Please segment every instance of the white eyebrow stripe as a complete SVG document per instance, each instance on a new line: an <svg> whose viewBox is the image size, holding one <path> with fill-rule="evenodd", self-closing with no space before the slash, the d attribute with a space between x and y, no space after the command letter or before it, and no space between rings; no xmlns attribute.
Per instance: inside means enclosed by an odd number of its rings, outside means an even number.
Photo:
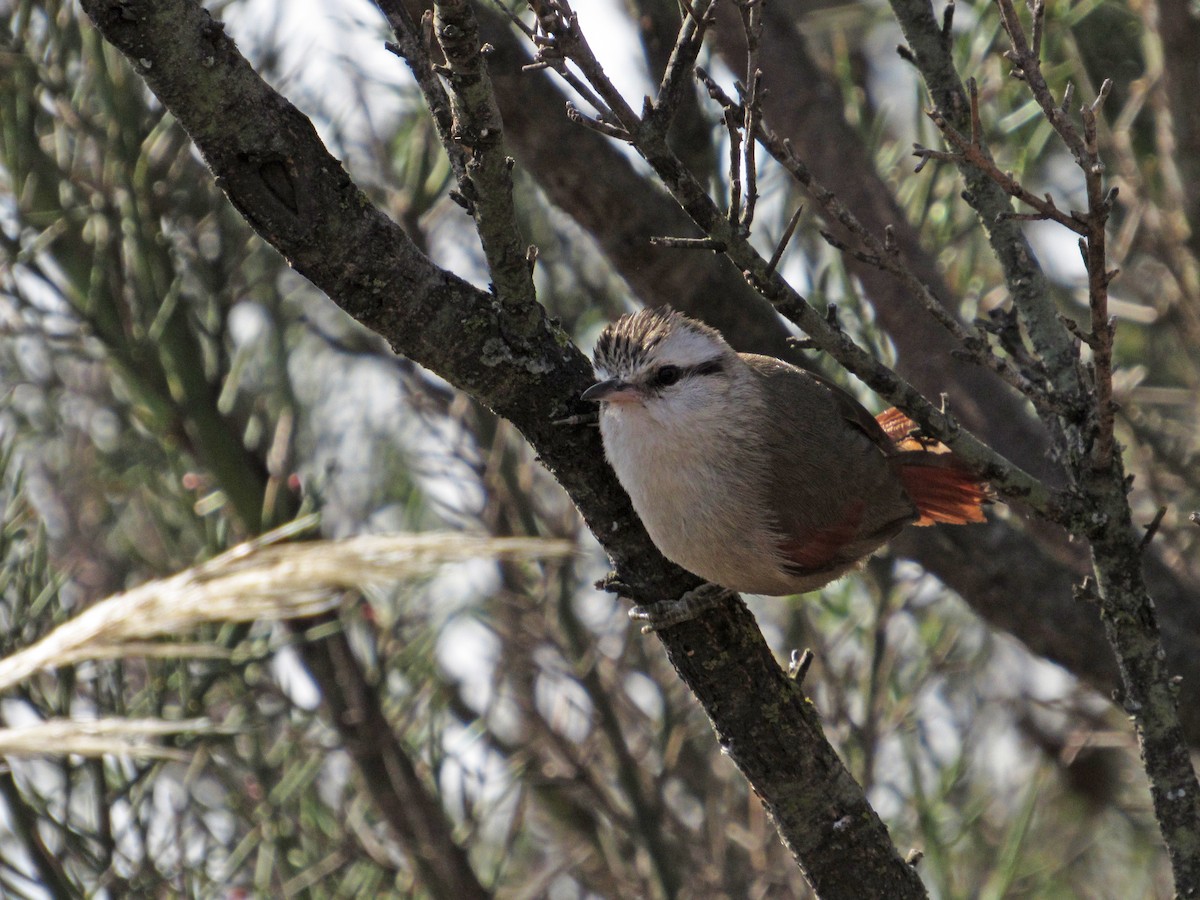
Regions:
<svg viewBox="0 0 1200 900"><path fill-rule="evenodd" d="M645 363L651 366L673 364L685 369L701 365L720 355L720 349L709 336L684 326L677 329L650 350L646 356Z"/></svg>

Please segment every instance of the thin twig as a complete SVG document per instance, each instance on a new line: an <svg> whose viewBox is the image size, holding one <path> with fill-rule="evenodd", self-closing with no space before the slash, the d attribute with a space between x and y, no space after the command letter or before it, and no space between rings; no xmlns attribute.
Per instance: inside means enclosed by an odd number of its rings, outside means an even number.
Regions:
<svg viewBox="0 0 1200 900"><path fill-rule="evenodd" d="M729 138L729 198L727 212L727 217L731 226L738 227L741 204L741 165L742 161L741 150L742 136L740 128L741 120L733 107L725 109L723 118Z"/></svg>
<svg viewBox="0 0 1200 900"><path fill-rule="evenodd" d="M1145 532L1139 544L1139 552L1144 553L1157 533L1168 510L1168 506L1160 506L1151 522L1145 526Z"/></svg>
<svg viewBox="0 0 1200 900"><path fill-rule="evenodd" d="M629 105L606 74L579 27L578 17L567 0L534 0L530 4L535 12L544 35L535 35L534 42L538 48L537 59L545 59L547 55L568 57L576 66L587 84L581 84L587 97L593 89L598 97L594 104L602 119L612 125L618 125L633 135L640 128L641 119Z"/></svg>
<svg viewBox="0 0 1200 900"><path fill-rule="evenodd" d="M1033 219L1054 221L1081 235L1087 234L1088 225L1085 219L1077 214L1065 213L1058 208L1049 194L1039 197L1026 189L1011 173L1002 171L980 141L979 126L978 95L973 90L970 94L972 136L961 135L938 110L928 110L927 114L948 142L955 148L954 152L938 151L916 145L914 154L922 160L915 170L920 171L928 159L946 160L965 163L976 168L997 184L1008 194L1036 211L1036 216L1005 212L1005 218Z"/></svg>
<svg viewBox="0 0 1200 900"><path fill-rule="evenodd" d="M569 120L608 137L625 142L630 142L632 138L629 132L622 127L610 124L587 115L577 108L571 100L566 102L566 115Z"/></svg>
<svg viewBox="0 0 1200 900"><path fill-rule="evenodd" d="M387 21L396 39L395 43L384 44L387 49L404 60L415 79L433 119L434 124L442 144L450 160L453 172L460 182L465 177L468 157L465 149L452 139L453 118L449 98L442 82L434 70L425 33L411 17L402 0L376 0L376 4Z"/></svg>
<svg viewBox="0 0 1200 900"><path fill-rule="evenodd" d="M651 236L649 240L652 245L661 246L670 248L696 250L709 250L717 252L724 252L726 248L724 243L708 238L693 238L662 236Z"/></svg>
<svg viewBox="0 0 1200 900"><path fill-rule="evenodd" d="M789 142L780 140L771 132L760 126L758 139L777 162L805 187L827 216L844 227L861 242L866 252L850 247L826 232L821 232L824 238L864 263L878 267L898 278L912 293L935 320L959 341L967 358L990 369L1031 400L1039 411L1049 411L1050 402L1044 387L1033 381L1017 367L992 351L984 335L973 329L966 328L932 293L926 284L914 274L901 258L881 241L830 191L814 178L811 172L795 155Z"/></svg>
<svg viewBox="0 0 1200 900"><path fill-rule="evenodd" d="M771 257L768 262L766 271L768 275L772 275L776 270L797 227L804 209L803 204L797 206L786 227Z"/></svg>
<svg viewBox="0 0 1200 900"><path fill-rule="evenodd" d="M493 0L493 4L503 14L509 19L511 23L524 33L526 37L532 40L535 34L535 30L527 24L502 0Z"/></svg>
<svg viewBox="0 0 1200 900"><path fill-rule="evenodd" d="M744 205L740 221L741 228L748 233L754 218L758 196L757 183L756 136L760 130L759 126L762 117L761 108L761 88L762 74L761 70L755 69L750 79L750 84L744 99L745 116L743 126L746 137L744 143L743 164L746 181L746 191Z"/></svg>
<svg viewBox="0 0 1200 900"><path fill-rule="evenodd" d="M744 110L742 126L745 138L743 160L746 183L745 203L740 219L741 228L748 233L754 217L758 196L757 186L756 137L762 116L761 107L761 89L763 75L760 65L760 50L763 21L762 0L739 0L738 4L747 46L746 60L745 89L740 92Z"/></svg>
<svg viewBox="0 0 1200 900"><path fill-rule="evenodd" d="M789 141L780 139L760 123L756 137L768 151L809 193L818 203L827 216L841 224L862 241L868 252L858 257L868 264L880 267L899 278L912 291L929 313L961 343L968 358L990 369L1032 401L1040 413L1051 413L1058 408L1041 385L1033 381L1018 368L990 350L985 337L964 327L932 294L927 286L874 236L832 192L822 186L793 151ZM703 68L697 66L696 74L712 98L725 109L741 109ZM954 158L956 154L944 154L939 151L927 151L931 155ZM853 254L862 251L853 251L839 241L840 248ZM768 274L774 274L774 268L767 268Z"/></svg>
<svg viewBox="0 0 1200 900"><path fill-rule="evenodd" d="M700 51L707 28L712 24L712 2L707 0L697 6L687 2L684 7L687 13L679 31L665 70L650 115L646 118L666 134L680 105L681 98L690 81L691 72Z"/></svg>
<svg viewBox="0 0 1200 900"><path fill-rule="evenodd" d="M473 8L467 0L435 0L431 21L434 36L446 61L443 77L451 103L453 141L470 151L469 163L459 185L462 192L472 203L472 210L496 294L511 315L524 317L534 308L535 288L516 212L512 175L513 161L504 151L503 122L492 86Z"/></svg>

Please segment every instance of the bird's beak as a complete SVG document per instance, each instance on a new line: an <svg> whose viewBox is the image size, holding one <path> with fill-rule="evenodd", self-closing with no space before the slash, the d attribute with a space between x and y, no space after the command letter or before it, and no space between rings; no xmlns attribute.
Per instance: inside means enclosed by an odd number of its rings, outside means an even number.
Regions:
<svg viewBox="0 0 1200 900"><path fill-rule="evenodd" d="M583 392L580 399L585 401L621 403L636 402L642 399L641 391L633 385L618 379L610 379L596 383Z"/></svg>

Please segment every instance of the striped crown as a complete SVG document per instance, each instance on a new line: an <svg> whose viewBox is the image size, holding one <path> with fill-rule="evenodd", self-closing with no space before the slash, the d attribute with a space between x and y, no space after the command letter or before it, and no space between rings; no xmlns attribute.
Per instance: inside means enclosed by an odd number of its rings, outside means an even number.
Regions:
<svg viewBox="0 0 1200 900"><path fill-rule="evenodd" d="M608 325L598 338L594 352L594 366L609 375L626 377L646 367L654 355L653 351L671 335L684 330L705 336L721 346L725 342L718 331L667 307L659 307L625 315Z"/></svg>

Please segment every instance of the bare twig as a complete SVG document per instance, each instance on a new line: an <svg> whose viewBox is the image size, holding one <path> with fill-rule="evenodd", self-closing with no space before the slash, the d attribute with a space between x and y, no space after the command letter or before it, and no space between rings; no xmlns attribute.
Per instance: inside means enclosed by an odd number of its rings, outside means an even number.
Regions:
<svg viewBox="0 0 1200 900"><path fill-rule="evenodd" d="M632 140L630 133L623 127L611 124L601 119L590 117L577 108L572 101L566 101L566 114L568 119L598 133L627 143Z"/></svg>
<svg viewBox="0 0 1200 900"><path fill-rule="evenodd" d="M1053 405L1043 388L1006 360L991 350L984 336L966 329L932 294L929 289L895 253L891 251L863 225L837 197L818 182L807 167L795 156L788 141L780 141L776 135L759 123L755 137L788 172L807 189L828 216L842 225L868 247L866 252L850 247L827 232L821 232L824 238L840 250L867 264L881 268L901 280L936 320L960 341L967 358L990 369L1030 399L1042 413L1050 412ZM696 72L711 98L723 106L727 118L735 111L744 115L744 105L735 103L703 68L697 67ZM925 151L940 158L954 158L953 154ZM768 263L767 272L772 274L776 267Z"/></svg>
<svg viewBox="0 0 1200 900"><path fill-rule="evenodd" d="M725 245L710 238L692 238L661 236L652 236L649 241L653 245L679 249L708 250L720 253L725 251Z"/></svg>
<svg viewBox="0 0 1200 900"><path fill-rule="evenodd" d="M1070 336L1062 327L1037 258L1018 223L1011 218L1009 195L993 179L955 154L951 156L965 182L964 199L978 212L994 253L1001 266L1014 306L1023 320L1026 333L1039 358L1045 361L1044 376L1058 395L1057 403L1074 411L1068 416L1041 416L1052 434L1065 430L1066 441L1078 443L1076 422L1084 417L1085 376ZM940 23L928 4L889 0L916 65L929 89L936 112L962 134L971 132L966 90L955 67L944 19Z"/></svg>
<svg viewBox="0 0 1200 900"><path fill-rule="evenodd" d="M48 720L20 726L0 729L0 757L80 755L89 757L116 756L143 759L166 759L186 761L190 755L179 749L161 744L152 739L183 734L206 735L224 731L205 719L187 719L181 720L114 718L84 719L73 718Z"/></svg>
<svg viewBox="0 0 1200 900"><path fill-rule="evenodd" d="M984 336L966 329L932 294L928 288L896 254L870 232L831 191L824 188L814 177L811 172L794 154L788 141L780 141L774 133L759 124L755 136L790 174L807 189L828 216L842 225L868 247L866 252L851 247L823 231L823 237L840 250L868 264L883 269L901 280L936 320L961 342L966 357L990 369L1030 399L1042 413L1050 412L1053 405L1044 388L1028 378L1022 371L991 350ZM735 103L703 68L697 67L697 76L705 86L711 98L722 105L728 117L730 110L743 111L743 105ZM953 154L925 150L931 157L954 158ZM768 264L767 273L773 273L776 266Z"/></svg>
<svg viewBox="0 0 1200 900"><path fill-rule="evenodd" d="M731 227L739 228L741 203L742 139L741 127L742 121L738 116L735 107L726 107L723 116L729 140L729 197L727 211L727 218ZM749 138L747 142L752 143L754 138Z"/></svg>
<svg viewBox="0 0 1200 900"><path fill-rule="evenodd" d="M756 138L762 116L761 97L763 74L760 67L760 47L763 24L762 0L738 0L747 45L745 87L740 90L745 115L742 124L743 132L745 136L743 164L746 181L745 207L741 215L741 228L748 232L752 224L758 197L757 186Z"/></svg>
<svg viewBox="0 0 1200 900"><path fill-rule="evenodd" d="M585 96L594 91L598 98L594 104L605 122L622 127L633 135L641 127L641 119L607 76L579 27L578 17L567 0L530 3L537 16L541 32L534 37L538 60L562 57L574 63L585 80L584 91Z"/></svg>
<svg viewBox="0 0 1200 900"><path fill-rule="evenodd" d="M740 227L748 233L753 221L758 198L757 180L756 137L762 117L761 104L761 90L762 72L756 69L751 78L749 88L744 91L743 104L745 115L742 126L744 136L743 166L746 180L746 192L743 210L740 219Z"/></svg>
<svg viewBox="0 0 1200 900"><path fill-rule="evenodd" d="M687 13L678 33L675 44L661 80L658 92L646 121L651 122L665 134L670 125L679 106L682 95L690 83L692 68L700 51L707 28L712 24L711 8L712 2L706 0L698 5L687 3L684 7Z"/></svg>
<svg viewBox="0 0 1200 900"><path fill-rule="evenodd" d="M1160 506L1153 519L1145 527L1145 533L1142 538L1139 545L1139 550L1144 553L1157 533L1168 510L1168 506Z"/></svg>
<svg viewBox="0 0 1200 900"><path fill-rule="evenodd" d="M518 322L533 314L534 284L514 206L512 174L513 160L504 153L503 124L484 59L478 24L471 6L466 0L436 0L431 21L433 33L448 65L440 73L447 86L452 116L451 139L469 152L466 170L459 179L460 191L472 201L472 210L496 294L508 313Z"/></svg>
<svg viewBox="0 0 1200 900"><path fill-rule="evenodd" d="M803 205L799 205L791 217L768 262L766 271L768 275L773 274L778 267L786 249L797 227L804 209Z"/></svg>
<svg viewBox="0 0 1200 900"><path fill-rule="evenodd" d="M926 284L917 277L896 252L877 237L830 191L814 178L810 170L796 157L788 141L781 141L772 133L760 127L759 139L777 161L805 187L828 217L845 227L866 248L866 252L849 247L826 232L821 233L826 240L839 244L841 249L868 264L881 268L900 280L922 304L932 317L959 341L967 358L990 369L1032 401L1038 410L1046 413L1050 408L1051 401L1044 387L1031 379L1027 374L993 351L984 335L973 329L968 329L934 297Z"/></svg>
<svg viewBox="0 0 1200 900"><path fill-rule="evenodd" d="M412 19L402 0L378 0L377 5L395 36L397 42L386 44L387 49L405 61L413 75L429 109L441 141L449 157L456 178L460 181L465 177L467 161L466 151L452 140L452 116L449 98L441 81L435 72L426 35Z"/></svg>
<svg viewBox="0 0 1200 900"><path fill-rule="evenodd" d="M1039 197L1023 187L1012 174L1000 169L980 141L978 102L977 94L974 90L970 93L972 132L970 137L965 136L952 127L946 118L936 110L926 111L932 121L949 143L956 148L956 152L937 151L914 144L914 154L922 160L915 170L920 171L929 159L944 160L973 166L1002 188L1008 194L1037 211L1035 216L1007 213L1006 217L1054 221L1079 234L1087 233L1087 223L1077 214L1065 213L1058 208L1049 194Z"/></svg>

